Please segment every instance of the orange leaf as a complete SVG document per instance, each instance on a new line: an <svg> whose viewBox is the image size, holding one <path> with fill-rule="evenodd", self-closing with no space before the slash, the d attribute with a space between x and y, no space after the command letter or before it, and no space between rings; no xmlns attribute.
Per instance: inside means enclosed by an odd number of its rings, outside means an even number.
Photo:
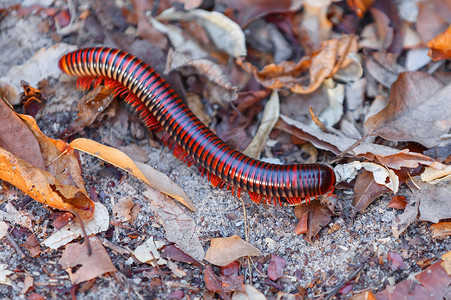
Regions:
<svg viewBox="0 0 451 300"><path fill-rule="evenodd" d="M450 59L451 57L451 24L446 31L439 34L426 44L430 47L428 54L434 61L445 59Z"/></svg>

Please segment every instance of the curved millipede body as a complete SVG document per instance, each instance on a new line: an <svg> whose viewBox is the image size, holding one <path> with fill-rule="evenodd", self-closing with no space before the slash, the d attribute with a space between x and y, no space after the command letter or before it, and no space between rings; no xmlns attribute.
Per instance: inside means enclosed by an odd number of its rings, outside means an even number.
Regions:
<svg viewBox="0 0 451 300"><path fill-rule="evenodd" d="M65 55L60 59L59 65L62 71L68 74L85 78L85 82L92 82L93 78L107 81L116 88L117 93L129 92L126 100L140 112L140 117L149 128L153 126L152 120L156 119L178 145L215 178L218 177L220 182L232 185L232 189L246 190L254 202L269 201L273 200L275 204L284 199L293 205L333 190L335 183L335 172L329 167L322 164L300 164L282 165L267 163L249 157L231 147L224 142L199 120L169 86L152 68L131 54L115 49L99 47L82 49Z"/></svg>

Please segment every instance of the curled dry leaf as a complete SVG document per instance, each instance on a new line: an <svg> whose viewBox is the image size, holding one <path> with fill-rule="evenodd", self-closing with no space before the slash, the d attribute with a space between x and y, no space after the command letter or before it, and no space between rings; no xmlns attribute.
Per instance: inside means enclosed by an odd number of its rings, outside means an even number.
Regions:
<svg viewBox="0 0 451 300"><path fill-rule="evenodd" d="M294 120L282 114L279 120L275 127L299 138L310 142L317 148L330 151L338 155L342 152L347 151L343 154L352 154L352 156L361 157L365 158L371 161L377 161L386 167L398 170L402 167L415 168L421 164L430 166L436 169L444 169L444 165L429 157L419 153L409 151L408 149L400 150L381 145L366 143L357 143L358 140L323 132L320 129L311 127Z"/></svg>
<svg viewBox="0 0 451 300"><path fill-rule="evenodd" d="M176 244L179 248L181 250L198 261L202 260L204 256L204 250L200 242L195 223L193 219L186 213L169 197L152 189L148 188L143 194L148 199L150 207L157 217L157 219L164 228L166 233L167 240Z"/></svg>
<svg viewBox="0 0 451 300"><path fill-rule="evenodd" d="M375 182L374 177L370 171L364 171L358 175L356 181L354 185L354 194L355 196L352 201L352 205L357 211L361 213L376 199L383 194L389 191L388 188Z"/></svg>
<svg viewBox="0 0 451 300"><path fill-rule="evenodd" d="M451 25L450 25L447 30L439 34L427 43L427 44L430 49L428 55L435 61L445 59L450 59L451 57Z"/></svg>
<svg viewBox="0 0 451 300"><path fill-rule="evenodd" d="M290 61L283 62L277 65L271 64L264 67L261 71L251 64L241 59L237 59L237 64L241 66L245 71L254 74L255 78L265 87L273 89L288 88L294 93L307 94L316 90L323 82L327 78L332 76L340 69L356 62L347 57L348 53L353 52L357 52L357 37L350 35L337 39L333 39L323 42L321 48L313 53L309 57L304 57L297 63ZM308 77L300 77L302 73L308 73ZM304 82L308 82L307 86Z"/></svg>
<svg viewBox="0 0 451 300"><path fill-rule="evenodd" d="M406 197L397 195L399 196L397 196L393 197L390 201L387 207L397 209L405 209L407 202Z"/></svg>
<svg viewBox="0 0 451 300"><path fill-rule="evenodd" d="M57 249L62 246L67 244L78 237L83 235L82 229L78 222L71 222L53 234L41 243L52 249ZM99 202L95 202L95 212L93 218L83 223L85 230L87 235L100 233L107 230L109 225L109 214L107 209L104 205Z"/></svg>
<svg viewBox="0 0 451 300"><path fill-rule="evenodd" d="M266 104L265 107L260 125L256 134L250 145L245 149L243 153L247 155L256 159L259 159L261 153L265 144L266 140L271 132L274 126L277 122L279 118L280 110L279 96L277 91L273 91L272 95Z"/></svg>
<svg viewBox="0 0 451 300"><path fill-rule="evenodd" d="M239 237L237 235L225 238L216 238L211 240L211 244L204 259L214 265L221 266L225 266L240 258L244 256L257 256L261 255L261 251L256 248L243 240Z"/></svg>
<svg viewBox="0 0 451 300"><path fill-rule="evenodd" d="M189 198L178 185L177 185L164 174L143 163L135 162L122 152L117 149L103 145L91 140L82 138L78 138L71 142L70 146L76 149L97 157L126 171L156 189L172 197L193 211L196 210L194 205Z"/></svg>
<svg viewBox="0 0 451 300"><path fill-rule="evenodd" d="M76 212L83 219L88 219L92 217L94 213L94 204L87 195L78 162L73 153L65 142L48 138L40 131L35 121L32 117L24 115L18 115L31 131L38 142L45 169L41 169L34 166L22 159L0 148L0 179L7 181L21 190L37 201L57 209Z"/></svg>
<svg viewBox="0 0 451 300"><path fill-rule="evenodd" d="M133 223L136 218L137 217L140 210L140 206L134 204L132 199L129 197L122 197L113 207L113 212L118 220L122 222L128 222Z"/></svg>
<svg viewBox="0 0 451 300"><path fill-rule="evenodd" d="M93 279L106 273L116 272L116 269L112 263L108 254L96 236L90 236L89 241L92 252L91 254L88 253L86 241L82 244L74 243L67 245L61 257L58 262L64 270L65 269L68 273L73 284L76 284ZM75 272L71 272L75 267L79 267Z"/></svg>
<svg viewBox="0 0 451 300"><path fill-rule="evenodd" d="M178 12L173 9L168 9L159 15L156 19L160 21L165 20L180 20L189 21L196 20L206 31L217 48L224 51L233 57L246 56L247 53L245 43L245 36L239 25L234 22L221 13L214 11L208 11L200 9L197 9L186 12Z"/></svg>
<svg viewBox="0 0 451 300"><path fill-rule="evenodd" d="M330 223L331 219L334 214L330 209L324 206L318 201L313 201L304 205L295 206L294 211L295 215L299 221L305 218L305 214L308 214L308 222L306 236L306 240L311 243L313 239L319 232L323 227Z"/></svg>
<svg viewBox="0 0 451 300"><path fill-rule="evenodd" d="M451 93L451 84L445 85L439 80L427 73L419 72L405 72L400 74L398 78L392 87L388 104L383 110L368 119L365 123L365 130L368 135L378 135L386 139L396 141L414 141L422 144L427 147L433 147L442 143L441 137L449 132L451 125L451 101L448 100Z"/></svg>
<svg viewBox="0 0 451 300"><path fill-rule="evenodd" d="M15 99L20 100L17 95L20 93L21 89L20 85L21 79L33 86L37 86L38 82L45 78L53 77L54 78L58 77L61 73L58 67L58 62L60 58L64 53L76 50L77 46L70 45L63 43L59 43L47 48L42 48L37 52L26 62L22 65L12 67L5 76L0 78L0 82L2 82L13 87L16 95L9 95L10 99ZM10 103L13 105L21 104L18 101Z"/></svg>
<svg viewBox="0 0 451 300"><path fill-rule="evenodd" d="M426 167L424 171L421 175L421 180L428 183L435 184L436 184L442 181L450 180L451 178L451 165L447 165L444 169L438 170L433 168L427 167Z"/></svg>

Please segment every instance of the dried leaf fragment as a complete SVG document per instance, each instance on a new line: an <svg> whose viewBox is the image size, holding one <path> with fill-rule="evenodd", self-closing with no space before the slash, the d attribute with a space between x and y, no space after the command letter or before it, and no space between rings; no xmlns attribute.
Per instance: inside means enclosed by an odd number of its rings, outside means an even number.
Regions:
<svg viewBox="0 0 451 300"><path fill-rule="evenodd" d="M257 256L261 255L261 251L256 248L243 240L239 237L237 235L225 238L216 238L211 240L211 244L205 256L205 260L209 262L214 265L221 266L225 266L240 258L244 256Z"/></svg>
<svg viewBox="0 0 451 300"><path fill-rule="evenodd" d="M141 262L148 263L154 266L159 265L164 265L168 262L165 259L161 258L160 254L158 250L159 249L164 246L165 243L161 241L154 241L153 237L151 237L142 244L137 247L134 252L135 257Z"/></svg>
<svg viewBox="0 0 451 300"><path fill-rule="evenodd" d="M107 273L115 272L116 270L111 261L106 251L99 240L94 235L88 238L92 251L91 255L89 255L87 250L86 241L82 244L74 243L67 245L61 257L58 262L68 273L73 284L78 284L82 282L90 280ZM74 272L71 272L73 268L80 265L82 266Z"/></svg>
<svg viewBox="0 0 451 300"><path fill-rule="evenodd" d="M439 223L431 225L432 233L432 237L435 238L445 237L451 235L451 222L439 222Z"/></svg>
<svg viewBox="0 0 451 300"><path fill-rule="evenodd" d="M434 61L445 59L450 59L451 57L451 24L447 29L447 30L439 34L427 43L428 47L430 47L428 54Z"/></svg>

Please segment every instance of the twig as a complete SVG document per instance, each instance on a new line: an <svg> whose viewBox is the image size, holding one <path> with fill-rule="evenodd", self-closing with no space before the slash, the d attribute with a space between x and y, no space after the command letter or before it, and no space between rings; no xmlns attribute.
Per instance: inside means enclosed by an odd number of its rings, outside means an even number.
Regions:
<svg viewBox="0 0 451 300"><path fill-rule="evenodd" d="M6 236L7 239L16 252L19 254L21 259L24 259L26 256L26 254L21 250L19 246L16 242L14 238L8 233Z"/></svg>

